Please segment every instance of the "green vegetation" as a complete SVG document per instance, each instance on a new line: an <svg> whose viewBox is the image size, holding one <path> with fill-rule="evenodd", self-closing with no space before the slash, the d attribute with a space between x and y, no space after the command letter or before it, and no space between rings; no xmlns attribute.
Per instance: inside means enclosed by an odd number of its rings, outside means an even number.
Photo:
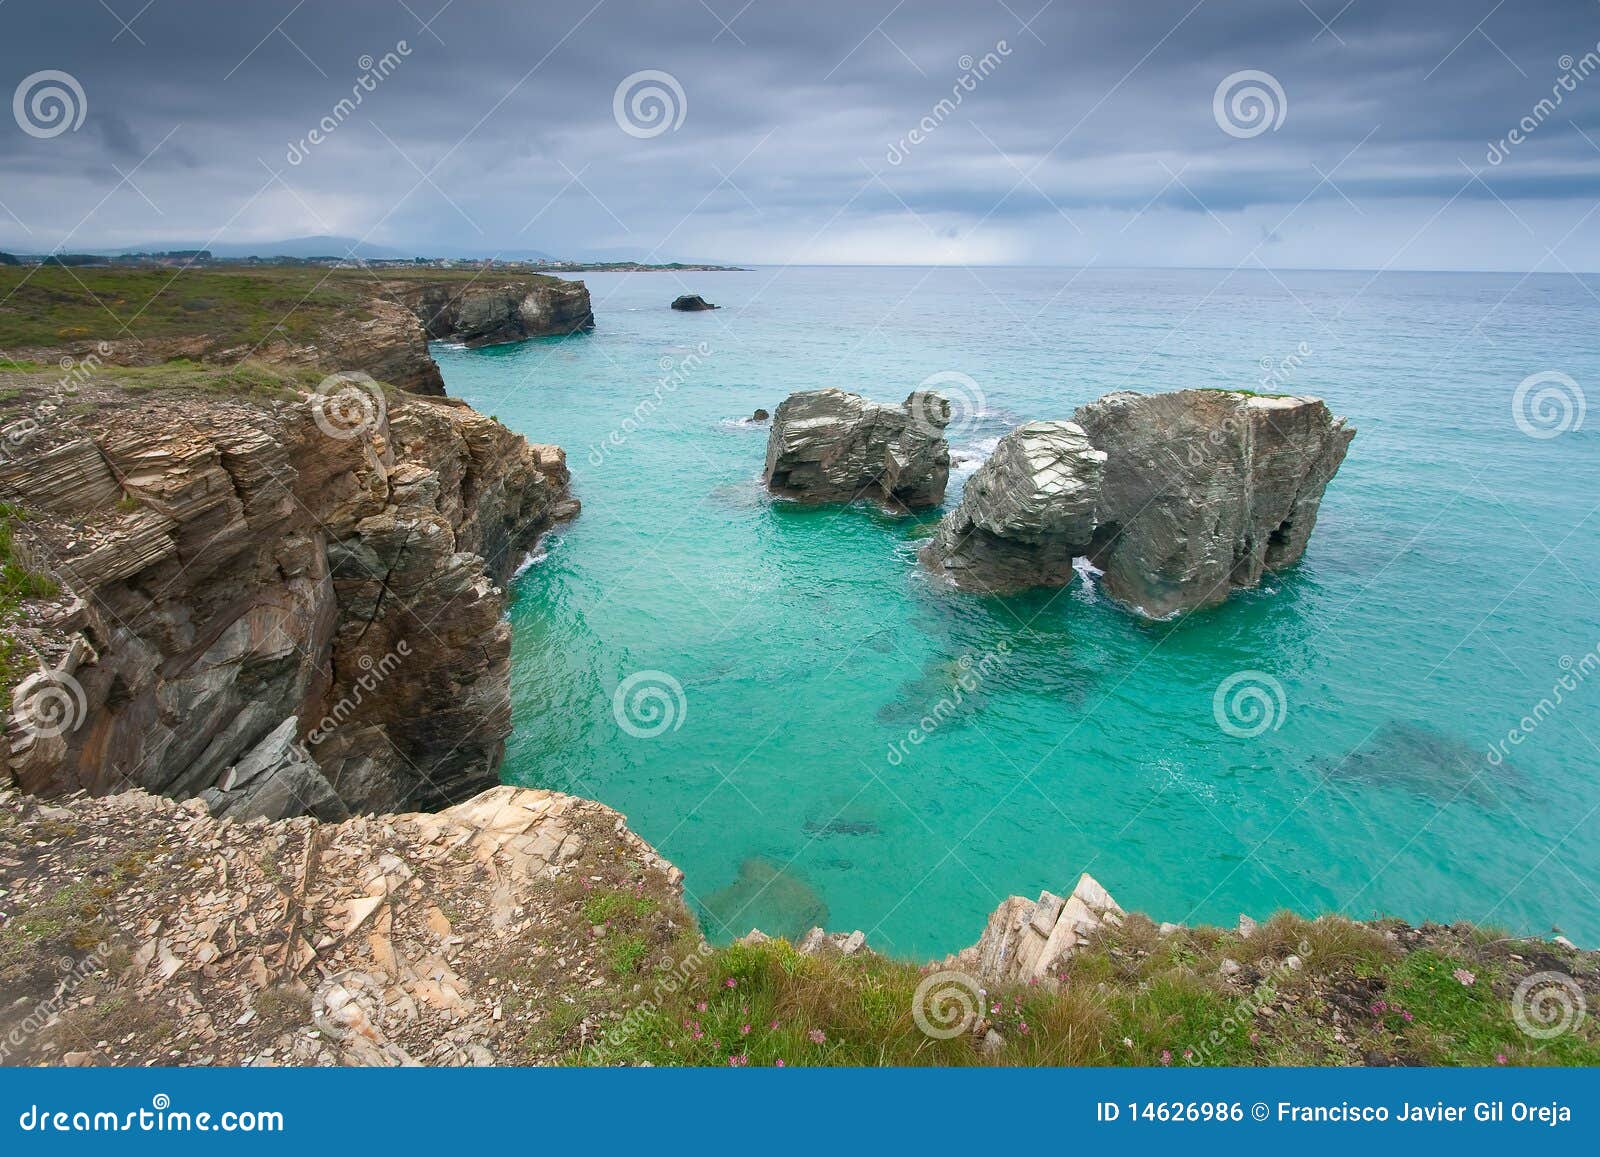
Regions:
<svg viewBox="0 0 1600 1157"><path fill-rule="evenodd" d="M619 891L595 893L586 899L582 907L583 918L591 925L603 925L624 916L641 917L651 912L657 904L653 898L643 895L634 895Z"/></svg>
<svg viewBox="0 0 1600 1157"><path fill-rule="evenodd" d="M477 270L401 269L366 270L284 265L280 266L216 266L185 269L128 266L75 268L0 266L0 349L50 348L96 340L168 341L204 335L213 349L254 346L276 336L297 344L314 343L332 322L364 316L366 303L381 293L382 282L475 280L484 276ZM0 363L0 370L17 365Z"/></svg>
<svg viewBox="0 0 1600 1157"><path fill-rule="evenodd" d="M649 1001L614 1023L576 1057L579 1063L681 1065L1079 1065L1600 1064L1600 1032L1591 1019L1548 1041L1519 1031L1510 1001L1519 979L1550 964L1548 945L1500 939L1457 927L1396 931L1396 939L1420 937L1416 945L1389 940L1382 929L1333 918L1311 921L1280 914L1248 938L1215 929L1187 929L1165 936L1139 915L1076 954L1052 983L983 993L946 985L955 1022L971 1009L980 1029L937 1040L920 1029L913 1015L922 970L874 955L801 955L785 941L724 947L697 961L681 988L643 982ZM1574 956L1557 964L1576 976L1586 966Z"/></svg>
<svg viewBox="0 0 1600 1157"><path fill-rule="evenodd" d="M10 628L16 623L23 601L54 598L60 593L60 586L48 576L29 569L16 557L13 540L14 524L26 520L26 512L12 504L0 503L0 693L9 704L11 690L26 674L31 664L29 655L11 634Z"/></svg>

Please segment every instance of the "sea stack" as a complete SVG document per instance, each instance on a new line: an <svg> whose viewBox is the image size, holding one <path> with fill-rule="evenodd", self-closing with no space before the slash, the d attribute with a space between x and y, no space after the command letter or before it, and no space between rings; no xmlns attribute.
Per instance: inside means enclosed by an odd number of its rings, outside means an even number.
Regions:
<svg viewBox="0 0 1600 1157"><path fill-rule="evenodd" d="M1095 447L1106 452L1092 562L1105 572L1103 582L1110 595L1155 618L1222 602L1234 588L1254 587L1266 573L1284 568L1301 558L1314 527L1324 490L1342 462L1355 430L1317 398L1206 390L1187 390L1160 394L1113 393L1079 409L1074 417Z"/></svg>
<svg viewBox="0 0 1600 1157"><path fill-rule="evenodd" d="M941 522L938 533L923 551L923 562L964 588L1003 593L1039 586L1064 586L1072 580L1074 559L1086 553L1092 544L1106 454L1093 446L1081 426L1066 421L1038 421L1021 426L1001 438L994 452L969 479L958 507Z"/></svg>
<svg viewBox="0 0 1600 1157"><path fill-rule="evenodd" d="M704 311L713 310L720 307L706 301L700 295L680 295L671 304L671 309L681 311Z"/></svg>
<svg viewBox="0 0 1600 1157"><path fill-rule="evenodd" d="M916 391L898 406L872 402L858 395L832 388L791 394L778 407L772 419L763 481L774 495L811 503L849 502L862 497L880 501L893 508L915 509L936 506L943 500L949 474L949 447L942 433L950 418L949 402L936 392Z"/></svg>
<svg viewBox="0 0 1600 1157"><path fill-rule="evenodd" d="M1114 393L1079 409L1073 422L1032 422L1009 433L969 481L958 508L946 517L922 556L924 563L963 587L997 593L1070 584L1079 555L1103 571L1106 592L1144 614L1158 618L1220 602L1235 588L1255 586L1264 574L1293 564L1304 553L1326 485L1338 469L1355 431L1316 398L1187 389L1163 394Z"/></svg>

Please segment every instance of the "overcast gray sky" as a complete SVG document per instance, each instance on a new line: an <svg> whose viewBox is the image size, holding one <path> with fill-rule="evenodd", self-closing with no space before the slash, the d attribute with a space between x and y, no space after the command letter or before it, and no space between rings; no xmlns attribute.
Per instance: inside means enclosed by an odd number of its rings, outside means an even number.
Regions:
<svg viewBox="0 0 1600 1157"><path fill-rule="evenodd" d="M564 256L609 253L734 262L1184 265L1600 270L1600 5L1591 0L1138 0L902 0L737 0L510 2L503 0L0 0L0 77L14 115L0 118L0 248L34 251L191 241L247 242L329 232L418 253L540 250ZM671 108L664 122L615 108L619 84L649 69ZM33 98L54 85L84 116L74 129ZM1227 99L1242 86L1266 95L1262 106ZM357 108L338 108L375 69ZM323 120L334 127L319 144L308 137Z"/></svg>

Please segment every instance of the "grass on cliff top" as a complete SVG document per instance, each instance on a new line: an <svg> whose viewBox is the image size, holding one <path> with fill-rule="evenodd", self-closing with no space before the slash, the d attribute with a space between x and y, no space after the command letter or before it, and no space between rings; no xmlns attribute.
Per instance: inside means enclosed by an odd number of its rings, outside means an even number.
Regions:
<svg viewBox="0 0 1600 1157"><path fill-rule="evenodd" d="M1143 916L1134 916L1070 960L1055 991L1036 985L975 995L957 982L944 987L958 1021L965 999L984 1023L978 1029L938 1040L919 1029L912 1011L923 973L913 965L868 954L802 956L785 941L723 947L665 977L688 977L674 988L659 978L637 997L634 1008L573 1058L581 1064L727 1065L1490 1065L1600 1065L1600 1034L1591 1018L1549 1041L1519 1031L1510 1002L1517 980L1548 965L1549 948L1456 929L1434 929L1403 951L1374 927L1331 918L1311 922L1280 914L1247 939L1215 929L1186 929L1165 937ZM978 1042L991 1027L1004 1042L986 1051ZM1224 958L1240 964L1231 979L1219 971ZM1570 972L1595 967L1574 960L1562 962ZM1298 968L1282 963L1290 955L1301 957Z"/></svg>
<svg viewBox="0 0 1600 1157"><path fill-rule="evenodd" d="M122 266L94 267L0 266L0 351L69 346L91 341L167 341L205 335L214 349L256 345L276 335L296 344L314 343L332 321L360 314L385 281L470 281L481 275L477 270L402 269L364 270L292 265L249 266L230 265L189 268Z"/></svg>
<svg viewBox="0 0 1600 1157"><path fill-rule="evenodd" d="M15 523L26 519L26 513L18 506L0 502L0 707L9 708L12 689L28 672L32 665L30 656L10 633L24 601L54 598L60 593L60 586L48 576L29 569L16 556L13 538Z"/></svg>

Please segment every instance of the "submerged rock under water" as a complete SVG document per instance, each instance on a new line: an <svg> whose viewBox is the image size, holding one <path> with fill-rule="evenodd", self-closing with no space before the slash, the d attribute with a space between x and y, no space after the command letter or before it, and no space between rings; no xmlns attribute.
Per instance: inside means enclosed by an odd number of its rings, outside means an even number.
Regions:
<svg viewBox="0 0 1600 1157"><path fill-rule="evenodd" d="M827 927L829 908L814 888L801 877L793 866L780 867L764 857L752 856L742 861L735 883L706 897L703 905L708 924L706 931L712 938L741 935L753 928L796 941L811 927Z"/></svg>
<svg viewBox="0 0 1600 1157"><path fill-rule="evenodd" d="M1393 720L1386 723L1364 743L1344 758L1322 757L1312 763L1320 775L1337 782L1356 782L1380 786L1391 786L1423 795L1440 803L1448 803L1459 796L1480 807L1503 806L1502 789L1515 786L1519 774L1510 764L1491 765L1483 751L1458 738L1411 720Z"/></svg>

